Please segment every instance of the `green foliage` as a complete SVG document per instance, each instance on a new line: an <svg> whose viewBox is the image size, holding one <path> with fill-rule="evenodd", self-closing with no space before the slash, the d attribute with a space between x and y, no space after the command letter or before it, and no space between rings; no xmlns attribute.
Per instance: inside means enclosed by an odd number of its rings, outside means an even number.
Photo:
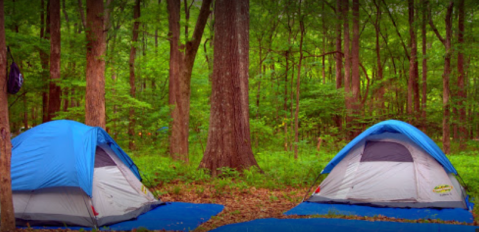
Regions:
<svg viewBox="0 0 479 232"><path fill-rule="evenodd" d="M282 189L289 186L298 187L302 187L309 186L315 179L326 164L335 155L332 153L323 153L319 154L311 147L305 147L301 153L300 159L295 160L291 152L262 152L255 155L261 170L255 167L245 170L241 173L234 169L226 167L220 168L221 174L216 178L212 179L206 170L197 168L202 156L199 154L191 155L189 165L179 161L174 161L169 157L164 157L149 149L134 153L132 157L139 168L143 179L143 183L148 187L160 186L164 184L178 181L190 183L214 182L216 193L220 195L225 193L228 188L235 188L243 191L250 187L258 187L272 189ZM181 190L173 190L174 194L180 194ZM199 192L205 191L200 189Z"/></svg>

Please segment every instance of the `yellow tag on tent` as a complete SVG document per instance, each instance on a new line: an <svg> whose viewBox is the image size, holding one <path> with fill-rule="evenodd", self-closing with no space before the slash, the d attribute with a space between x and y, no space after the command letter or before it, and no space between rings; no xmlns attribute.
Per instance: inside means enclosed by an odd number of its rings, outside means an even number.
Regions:
<svg viewBox="0 0 479 232"><path fill-rule="evenodd" d="M438 185L434 187L433 192L441 194L439 193L445 193L450 192L453 188L453 186L445 185Z"/></svg>

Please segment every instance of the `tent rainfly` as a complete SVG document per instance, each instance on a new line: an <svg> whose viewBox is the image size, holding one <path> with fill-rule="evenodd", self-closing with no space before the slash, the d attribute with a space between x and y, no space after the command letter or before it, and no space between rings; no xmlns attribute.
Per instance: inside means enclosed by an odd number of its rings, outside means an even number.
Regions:
<svg viewBox="0 0 479 232"><path fill-rule="evenodd" d="M415 208L462 208L471 210L472 206L464 189L455 177L459 174L442 151L430 138L418 129L407 123L395 120L389 120L374 125L359 135L341 150L328 164L321 174L329 174L307 201L314 202L356 204L384 207Z"/></svg>
<svg viewBox="0 0 479 232"><path fill-rule="evenodd" d="M18 224L43 225L71 225L93 227L97 227L135 218L163 202L157 200L141 182L141 178L137 167L130 158L102 128L88 126L81 123L67 120L58 120L39 125L21 134L12 140L13 145L11 167L13 198L15 215Z"/></svg>

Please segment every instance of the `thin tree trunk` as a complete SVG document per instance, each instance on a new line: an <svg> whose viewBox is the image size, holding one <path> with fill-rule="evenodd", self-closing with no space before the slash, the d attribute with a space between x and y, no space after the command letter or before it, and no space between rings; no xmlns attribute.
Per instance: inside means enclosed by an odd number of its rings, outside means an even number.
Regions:
<svg viewBox="0 0 479 232"><path fill-rule="evenodd" d="M296 101L295 118L294 116L295 124L295 139L294 154L294 158L297 159L298 157L298 146L299 140L298 136L299 118L299 107L300 91L301 69L302 62L303 56L303 42L305 31L303 19L301 13L301 0L300 0L299 4L299 16L301 19L299 20L300 28L300 44L299 51L300 55L299 59L297 76L296 85Z"/></svg>
<svg viewBox="0 0 479 232"><path fill-rule="evenodd" d="M215 8L215 23L214 60L211 103L210 124L206 150L199 167L209 169L214 177L222 172L217 168L226 167L242 170L254 166L259 168L252 152L250 138L248 92L249 43L249 0L243 0L239 1L217 0Z"/></svg>
<svg viewBox="0 0 479 232"><path fill-rule="evenodd" d="M82 4L83 0L78 0L78 10L80 17L82 23L83 29L87 28L87 22L85 20L85 15ZM87 3L87 7L88 9L88 5Z"/></svg>
<svg viewBox="0 0 479 232"><path fill-rule="evenodd" d="M283 107L284 113L283 121L284 129L284 136L285 140L284 143L284 147L285 151L288 151L288 128L287 117L288 103L287 105L288 99L288 81L289 61L289 51L286 51L285 54L286 65L284 79L284 109Z"/></svg>
<svg viewBox="0 0 479 232"><path fill-rule="evenodd" d="M106 124L105 105L105 78L104 74L105 68L104 54L105 56L106 43L104 29L104 10L103 1L91 0L87 0L86 4L87 12L87 26L88 30L86 30L87 42L87 56L86 79L85 112L85 124L92 126L97 126L105 129Z"/></svg>
<svg viewBox="0 0 479 232"><path fill-rule="evenodd" d="M204 0L202 4L195 28L191 39L185 44L180 44L180 27L179 23L180 17L180 1L170 0L167 2L169 15L170 59L170 69L169 78L170 82L169 99L169 104L173 106L172 113L172 117L170 141L170 155L175 159L181 159L187 163L189 159L188 149L190 100L190 90L192 70L198 49L210 11L210 7L212 0Z"/></svg>
<svg viewBox="0 0 479 232"><path fill-rule="evenodd" d="M60 0L50 0L50 25L51 35L50 42L51 46L50 51L50 83L49 92L48 115L47 120L50 121L56 116L57 112L61 111L61 88L57 84L60 79L60 61L61 63L60 54L61 46L60 19Z"/></svg>
<svg viewBox="0 0 479 232"><path fill-rule="evenodd" d="M426 132L427 124L427 115L426 111L427 103L427 42L426 32L427 16L427 10L428 0L422 0L423 4L423 15L421 28L422 36L422 57L423 55L422 64L422 98L421 105L422 103L421 110L422 113L421 118L421 122L422 120L421 127L423 132Z"/></svg>
<svg viewBox="0 0 479 232"><path fill-rule="evenodd" d="M27 98L26 93L23 97L23 101L24 113L23 124L24 124L23 126L26 131L29 127L28 113L28 109Z"/></svg>
<svg viewBox="0 0 479 232"><path fill-rule="evenodd" d="M64 88L63 91L63 97L64 95L63 103L63 107L62 111L65 112L69 111L68 110L69 104L69 96L68 96L70 92L70 89L68 88Z"/></svg>
<svg viewBox="0 0 479 232"><path fill-rule="evenodd" d="M464 0L459 0L458 11L459 11L458 30L458 42L459 48L457 64L458 72L459 73L458 80L458 97L459 97L458 101L459 121L459 129L460 149L463 150L467 147L465 141L467 138L467 130L465 125L466 123L466 109L463 103L466 99L465 83L464 60L463 50L464 48L464 4Z"/></svg>
<svg viewBox="0 0 479 232"><path fill-rule="evenodd" d="M327 39L326 32L327 34L327 29L325 21L325 17L321 17L322 21L322 36L323 34L322 43L322 51L325 52L326 50L326 43ZM323 55L322 60L322 74L323 84L326 84L326 80L325 63L325 58ZM324 12L325 4L324 0L322 3L322 12ZM340 33L339 35L339 44L341 38ZM339 33L341 28L339 26ZM340 2L341 1L338 1L338 6ZM339 23L338 21L338 25L340 25ZM337 16L339 16L338 14ZM338 80L337 78L336 80Z"/></svg>
<svg viewBox="0 0 479 232"><path fill-rule="evenodd" d="M352 53L352 86L353 104L352 106L355 120L359 116L360 112L360 77L359 62L360 64L359 57L359 0L353 0L353 5L352 9L353 15L353 32L352 49L351 47ZM359 129L354 129L353 136L356 137L359 133Z"/></svg>
<svg viewBox="0 0 479 232"><path fill-rule="evenodd" d="M12 147L10 137L10 132L7 89L7 76L5 70L7 70L7 59L5 35L4 14L4 6L3 1L0 1L0 71L0 96L0 206L0 226L1 224L0 230L3 232L15 231L15 222L13 201L12 197L11 174L11 154Z"/></svg>
<svg viewBox="0 0 479 232"><path fill-rule="evenodd" d="M417 48L417 40L415 23L414 0L408 0L409 22L410 46L409 68L408 91L408 95L407 112L409 117L413 117L409 120L412 122L413 118L416 124L418 119L420 109L419 106L419 99L418 76ZM413 104L414 106L414 113L413 110Z"/></svg>
<svg viewBox="0 0 479 232"><path fill-rule="evenodd" d="M351 100L350 101L351 95L351 75L350 73L351 69L350 48L349 15L349 0L343 0L342 9L343 17L344 23L343 21L344 41L344 77L345 95L346 117L346 130L349 132L351 129Z"/></svg>
<svg viewBox="0 0 479 232"><path fill-rule="evenodd" d="M260 38L258 42L259 44L259 67L258 71L259 71L257 88L256 97L256 120L259 120L259 116L260 108L259 110L260 104L261 82L263 73L262 70L263 65L262 52L262 45L261 40ZM258 137L259 137L258 133L257 132L255 136L255 146L257 149L259 141Z"/></svg>
<svg viewBox="0 0 479 232"><path fill-rule="evenodd" d="M290 88L290 107L289 105L290 113L290 123L291 121L290 127L292 132L294 133L294 101L295 103L294 94L295 94L294 87L294 81L295 71L294 58L292 61L291 83ZM291 151L292 153L294 148L293 143L293 138L291 138L290 152ZM291 53L291 50L290 51Z"/></svg>
<svg viewBox="0 0 479 232"><path fill-rule="evenodd" d="M384 116L384 99L383 101L384 93L384 85L380 82L382 82L383 76L383 69L381 61L380 42L379 43L380 37L380 20L381 12L380 1L378 0L374 0L374 3L377 11L375 24L376 38L376 51L377 75L376 77L377 81L381 83L378 90L377 92L377 96L378 100L381 118L385 117Z"/></svg>
<svg viewBox="0 0 479 232"><path fill-rule="evenodd" d="M444 60L443 86L443 129L442 127L443 132L442 139L443 145L443 149L445 154L450 154L450 121L449 123L450 111L449 97L450 93L449 86L450 73L451 69L450 66L450 62L452 54L451 44L452 32L452 14L454 2L452 0L448 6L445 20L446 30L446 40L442 37L433 23L432 18L429 19L429 23L431 27L440 41L444 44L446 52Z"/></svg>
<svg viewBox="0 0 479 232"><path fill-rule="evenodd" d="M341 1L339 0L337 2L336 17L337 15L336 36L336 51L342 51L342 43L341 45L342 40L341 31L342 27L341 23L342 19L341 5ZM342 54L340 53L336 53L335 56L335 67L336 85L336 89L338 89L342 88L342 82L343 78L342 73ZM334 119L338 128L338 131L342 131L342 119L340 114L336 114L335 116L334 114ZM326 57L322 56L323 62L323 73L324 71L324 58ZM323 51L325 51L325 47L323 45Z"/></svg>
<svg viewBox="0 0 479 232"><path fill-rule="evenodd" d="M134 13L134 20L132 37L130 54L129 61L129 71L130 95L133 99L136 97L135 74L135 68L136 48L138 40L139 28L140 22L137 20L140 16L140 0L135 0ZM129 149L134 151L135 147L135 111L133 107L130 107L129 112L129 123L128 127L129 143Z"/></svg>
<svg viewBox="0 0 479 232"><path fill-rule="evenodd" d="M409 58L410 57L408 51L404 42L398 28L396 24L396 22L391 13L389 9L390 9L386 3L385 0L382 0L384 6L392 22L398 36L400 40L402 46L404 50L406 56L409 60Z"/></svg>
<svg viewBox="0 0 479 232"><path fill-rule="evenodd" d="M445 21L446 27L446 39L445 44L446 50L444 71L443 78L443 106L444 110L443 123L443 148L445 153L448 154L450 153L450 127L449 123L450 111L450 106L449 99L450 91L449 84L451 68L450 67L450 61L452 54L451 42L452 36L452 16L453 2L451 2L447 12Z"/></svg>
<svg viewBox="0 0 479 232"><path fill-rule="evenodd" d="M47 68L48 70L49 59L49 55L43 50L39 49L41 65L42 67L42 79L43 83L42 100L42 122L48 122L48 94L49 90ZM41 9L40 18L41 16L40 22L41 26L40 29L40 39L49 39L50 33L50 14L49 7L50 3L47 0L47 8L46 23L45 18L44 12L45 12L44 0L41 0Z"/></svg>

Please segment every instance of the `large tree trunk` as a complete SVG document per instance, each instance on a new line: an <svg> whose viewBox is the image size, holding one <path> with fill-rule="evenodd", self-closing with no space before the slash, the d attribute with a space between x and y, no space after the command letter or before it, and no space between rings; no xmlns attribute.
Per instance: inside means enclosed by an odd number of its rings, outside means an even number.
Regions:
<svg viewBox="0 0 479 232"><path fill-rule="evenodd" d="M352 115L351 108L351 73L350 75L351 68L350 49L349 14L349 0L343 0L342 9L343 16L344 24L343 22L344 40L344 75L345 97L346 119L346 129L349 133L351 129L351 113ZM350 137L349 135L348 133L348 137Z"/></svg>
<svg viewBox="0 0 479 232"><path fill-rule="evenodd" d="M458 80L458 96L459 98L457 102L458 106L459 114L459 129L460 149L462 150L466 148L465 140L467 139L467 130L465 125L466 123L466 109L463 103L466 99L465 83L464 60L464 56L462 51L464 48L464 0L459 0L458 11L459 11L458 30L458 40L459 48L457 64L458 72L459 73Z"/></svg>
<svg viewBox="0 0 479 232"><path fill-rule="evenodd" d="M188 163L188 150L190 97L190 87L192 70L197 52L210 11L210 7L212 0L204 0L202 4L195 28L191 40L187 41L186 45L181 43L180 38L180 1L174 0L168 0L167 3L169 15L169 32L170 48L169 99L169 104L173 106L172 113L172 117L170 141L170 153L173 158L182 160Z"/></svg>
<svg viewBox="0 0 479 232"><path fill-rule="evenodd" d="M106 43L104 29L104 10L103 1L93 0L87 0L86 4L87 14L87 26L88 30L86 30L87 42L87 49L86 86L86 91L85 102L86 106L85 115L85 124L92 126L97 126L105 129L106 124L105 105L105 80L104 73L105 67L104 54L105 56Z"/></svg>
<svg viewBox="0 0 479 232"><path fill-rule="evenodd" d="M241 171L252 166L258 166L251 149L249 118L248 87L249 47L249 0L232 1L224 0L217 0L215 8L215 24L214 57L212 84L210 123L206 150L199 167L211 170L213 177L221 173L217 168L226 167L234 168Z"/></svg>
<svg viewBox="0 0 479 232"><path fill-rule="evenodd" d="M408 90L407 101L407 112L409 117L413 117L409 119L412 123L414 117L414 122L416 122L418 118L419 108L419 101L418 76L417 48L417 42L415 22L414 4L414 0L408 0L409 23L410 45L409 68ZM414 106L414 113L413 110L413 104Z"/></svg>
<svg viewBox="0 0 479 232"><path fill-rule="evenodd" d="M428 3L427 0L422 0L423 4L423 12L421 29L422 37L422 57L423 55L422 62L422 91L421 112L422 112L421 119L421 127L423 132L426 132L427 125L427 115L426 111L427 103L427 55L426 57L427 51L427 39L426 35L427 13L427 7Z"/></svg>
<svg viewBox="0 0 479 232"><path fill-rule="evenodd" d="M351 85L353 101L352 106L355 120L360 114L361 107L360 104L360 81L359 58L359 0L353 0L352 13L353 11L353 30L352 49L351 47L352 55L352 81ZM360 133L360 128L355 128L352 135L355 137Z"/></svg>
<svg viewBox="0 0 479 232"><path fill-rule="evenodd" d="M180 98L179 91L179 77L182 69L181 64L182 66L183 55L180 50L180 16L181 2L177 0L167 0L167 4L169 16L169 32L168 36L170 41L170 52L169 75L169 105L173 107L172 111L172 121L170 127L171 131L170 140L170 153L173 159L181 159L180 154L187 154L188 150L188 140L184 141L185 135L182 135L182 125L185 124L181 121L183 118L184 110L179 103Z"/></svg>
<svg viewBox="0 0 479 232"><path fill-rule="evenodd" d="M12 147L10 137L9 115L8 108L7 83L7 76L5 70L7 70L7 60L5 36L4 13L4 8L3 1L0 1L0 77L0 203L1 207L0 216L1 219L0 224L1 225L0 230L6 232L15 231L15 223L13 201L12 196L11 175L10 171L11 167L11 151Z"/></svg>
<svg viewBox="0 0 479 232"><path fill-rule="evenodd" d="M48 113L47 120L51 121L61 109L61 89L59 85L57 85L60 79L60 61L61 63L60 54L61 47L60 18L60 0L50 0L50 37L50 42L51 46L50 51L50 82L48 102Z"/></svg>
<svg viewBox="0 0 479 232"><path fill-rule="evenodd" d="M138 33L140 21L139 23L138 19L140 16L140 0L135 0L134 15L133 33L132 37L130 55L129 59L130 89L130 95L133 99L136 97L135 74L135 68L136 48L136 44L138 40ZM129 123L128 127L129 141L129 149L134 151L135 147L134 139L135 135L135 112L132 106L129 111Z"/></svg>

